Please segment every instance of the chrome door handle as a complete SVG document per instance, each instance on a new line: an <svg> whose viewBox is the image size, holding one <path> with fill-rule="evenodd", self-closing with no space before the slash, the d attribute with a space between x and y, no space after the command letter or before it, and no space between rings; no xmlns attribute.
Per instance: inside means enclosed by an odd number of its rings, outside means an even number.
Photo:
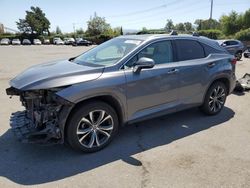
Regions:
<svg viewBox="0 0 250 188"><path fill-rule="evenodd" d="M209 67L207 68L211 68L215 66L217 64L213 63L209 63L207 66Z"/></svg>
<svg viewBox="0 0 250 188"><path fill-rule="evenodd" d="M175 74L179 72L179 70L177 69L173 69L169 71L168 70L168 74Z"/></svg>

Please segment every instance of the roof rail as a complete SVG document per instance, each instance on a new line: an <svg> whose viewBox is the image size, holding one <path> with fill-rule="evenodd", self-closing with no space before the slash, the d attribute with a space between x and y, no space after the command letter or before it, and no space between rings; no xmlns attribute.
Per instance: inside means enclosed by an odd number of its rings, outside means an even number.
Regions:
<svg viewBox="0 0 250 188"><path fill-rule="evenodd" d="M173 30L170 32L170 35L178 35L177 31Z"/></svg>
<svg viewBox="0 0 250 188"><path fill-rule="evenodd" d="M200 36L199 33L195 32L193 32L192 36L200 37L198 36Z"/></svg>

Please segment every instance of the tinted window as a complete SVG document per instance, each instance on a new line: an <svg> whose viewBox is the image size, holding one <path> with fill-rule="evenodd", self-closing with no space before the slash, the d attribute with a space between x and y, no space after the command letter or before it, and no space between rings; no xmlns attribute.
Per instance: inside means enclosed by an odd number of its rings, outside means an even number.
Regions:
<svg viewBox="0 0 250 188"><path fill-rule="evenodd" d="M238 45L238 42L236 41L226 41L223 43L227 45L226 46L234 45Z"/></svg>
<svg viewBox="0 0 250 188"><path fill-rule="evenodd" d="M236 41L229 41L229 44L232 45L238 45L238 42Z"/></svg>
<svg viewBox="0 0 250 188"><path fill-rule="evenodd" d="M162 42L157 42L152 44L145 48L129 61L126 65L126 67L132 67L140 58L145 57L153 59L155 62L155 64L161 64L166 63L173 62L173 58L172 47L171 41L160 41Z"/></svg>
<svg viewBox="0 0 250 188"><path fill-rule="evenodd" d="M204 44L201 45L203 46L205 51L205 55L208 56L209 54L216 53L223 53L223 51L218 50L208 45Z"/></svg>
<svg viewBox="0 0 250 188"><path fill-rule="evenodd" d="M189 60L194 59L204 58L205 56L203 48L197 41L187 40L176 40L176 44L178 56L178 60L181 61Z"/></svg>

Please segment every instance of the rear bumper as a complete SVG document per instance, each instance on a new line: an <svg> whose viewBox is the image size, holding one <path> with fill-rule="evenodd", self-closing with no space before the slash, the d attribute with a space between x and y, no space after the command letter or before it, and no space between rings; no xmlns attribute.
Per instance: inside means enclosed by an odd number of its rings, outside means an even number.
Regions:
<svg viewBox="0 0 250 188"><path fill-rule="evenodd" d="M234 91L236 84L236 79L237 81L235 73L232 73L232 76L230 80L230 85L229 94L230 94Z"/></svg>

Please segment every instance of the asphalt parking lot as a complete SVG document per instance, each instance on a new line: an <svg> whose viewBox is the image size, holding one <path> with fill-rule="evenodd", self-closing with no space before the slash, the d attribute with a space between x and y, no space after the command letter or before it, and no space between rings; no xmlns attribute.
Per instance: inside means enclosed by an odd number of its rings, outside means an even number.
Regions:
<svg viewBox="0 0 250 188"><path fill-rule="evenodd" d="M17 141L9 129L9 117L11 113L21 109L20 103L17 97L10 98L5 94L5 90L8 86L8 81L17 74L32 65L53 60L74 57L91 47L51 46L0 46L0 166L0 187L18 187L22 186L53 187L173 187L250 187L250 115L249 111L250 105L250 93L233 94L228 97L225 108L219 115L211 117L205 116L197 109L193 109L128 126L122 128L114 141L105 149L99 152L91 154L81 154L61 145L46 147L42 146L22 144ZM237 76L241 78L246 72L250 73L250 59L244 59L237 64Z"/></svg>

